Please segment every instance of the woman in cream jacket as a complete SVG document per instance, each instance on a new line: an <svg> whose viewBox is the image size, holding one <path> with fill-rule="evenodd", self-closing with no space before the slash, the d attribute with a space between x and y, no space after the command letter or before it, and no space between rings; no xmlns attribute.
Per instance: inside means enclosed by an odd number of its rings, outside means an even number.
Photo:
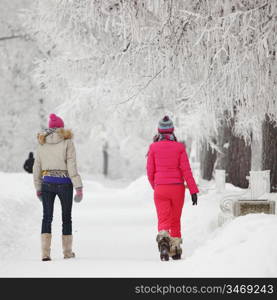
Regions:
<svg viewBox="0 0 277 300"><path fill-rule="evenodd" d="M80 202L83 196L82 189L82 181L80 176L77 171L76 154L71 131L64 129L64 123L62 119L54 114L49 115L49 127L44 133L38 134L38 139L39 143L33 169L34 184L38 198L42 201L43 207L43 216L41 232L42 258L43 261L51 260L50 254L51 242L51 227L53 216L54 202L56 195L59 197L62 209L62 242L64 258L72 258L76 255L72 251L72 222L71 217L73 194L73 187L76 191L74 202Z"/></svg>

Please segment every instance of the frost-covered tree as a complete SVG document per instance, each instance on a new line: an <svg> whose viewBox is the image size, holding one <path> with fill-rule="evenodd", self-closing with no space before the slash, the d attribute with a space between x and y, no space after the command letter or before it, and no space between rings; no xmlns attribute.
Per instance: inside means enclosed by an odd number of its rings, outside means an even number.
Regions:
<svg viewBox="0 0 277 300"><path fill-rule="evenodd" d="M27 157L29 152L34 150L36 133L39 128L39 119L38 115L39 103L39 91L34 82L30 73L34 67L32 63L34 57L38 55L36 47L32 40L28 36L21 26L21 22L18 14L20 9L30 5L31 1L3 1L0 2L0 67L0 109L1 113L0 124L0 149L2 154L0 158L0 171L22 171L23 162Z"/></svg>
<svg viewBox="0 0 277 300"><path fill-rule="evenodd" d="M203 21L205 25L200 35L199 43L204 42L207 51L203 53L207 63L208 69L203 69L206 73L196 94L192 93L184 104L190 107L201 105L204 112L213 111L216 120L212 124L222 148L217 148L219 154L227 167L228 178L232 183L244 187L248 186L245 178L250 169L249 158L251 157L247 143L251 142L252 150L252 169L261 169L261 153L267 156L265 149L261 149L262 141L261 126L265 119L274 124L277 112L275 91L276 83L276 1L212 1L207 6L203 5L199 12L193 16ZM271 169L272 178L276 177L274 167L264 163L263 167ZM231 130L231 135L221 137L220 134L225 134L229 126ZM230 145L229 151L225 151L224 145ZM277 153L273 151L270 155L274 158ZM268 139L263 144L271 144ZM241 137L241 142L235 136ZM205 132L201 130L200 135Z"/></svg>
<svg viewBox="0 0 277 300"><path fill-rule="evenodd" d="M38 0L26 14L26 28L45 56L37 63L36 74L36 81L44 87L45 97L61 104L60 109L83 135L79 141L85 153L88 149L93 149L93 157L101 158L103 146L108 140L110 153L114 155L114 168L117 174L127 171L139 172L144 168L143 159L134 161L133 157L143 157L158 120L165 112L175 117L177 125L177 133L182 139L191 134L201 142L206 141L211 142L218 136L222 123L231 128L232 135L241 138L245 143L240 143L240 151L245 151L248 143L261 140L261 125L266 116L271 121L276 121L277 114L274 91L276 83L276 21L277 3L273 0L217 0L213 1L129 0L83 1L54 0L48 1ZM90 166L90 170L102 169L102 162L94 163L92 158L86 158L86 167ZM232 162L235 168L240 162L234 159ZM218 145L215 150L220 153Z"/></svg>

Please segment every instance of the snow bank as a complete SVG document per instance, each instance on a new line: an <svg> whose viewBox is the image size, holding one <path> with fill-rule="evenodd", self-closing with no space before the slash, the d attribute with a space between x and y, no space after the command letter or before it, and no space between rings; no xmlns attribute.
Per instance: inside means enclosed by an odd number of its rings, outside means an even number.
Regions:
<svg viewBox="0 0 277 300"><path fill-rule="evenodd" d="M85 193L89 192L89 193L93 192L97 193L101 192L100 193L105 189L104 185L98 182L89 180L83 180L84 192Z"/></svg>
<svg viewBox="0 0 277 300"><path fill-rule="evenodd" d="M200 194L197 207L192 205L190 194L188 190L186 192L185 203L182 216L182 229L184 258L176 268L174 275L184 277L189 276L226 277L224 276L238 277L277 276L277 242L271 239L277 235L277 218L275 215L253 214L237 218L230 222L218 227L218 217L220 210L219 204L220 198L216 191L214 182L208 182L203 188L204 194ZM153 198L153 192L145 176L139 178L122 191L122 194L129 195L136 202L147 202L149 205L154 207ZM226 184L226 192L240 191L241 189L230 184Z"/></svg>
<svg viewBox="0 0 277 300"><path fill-rule="evenodd" d="M39 213L41 208L41 204L35 195L35 191L33 185L32 176L28 174L14 173L4 173L0 172L1 191L0 198L0 257L6 256L5 255L20 246L20 241L26 237L33 228L32 227L38 220L40 216Z"/></svg>
<svg viewBox="0 0 277 300"><path fill-rule="evenodd" d="M153 194L153 190L148 181L147 176L141 176L130 184L124 189L122 190L122 194L126 197L131 197L133 201L145 203L146 202L151 202L152 204Z"/></svg>
<svg viewBox="0 0 277 300"><path fill-rule="evenodd" d="M183 259L179 261L160 262L155 239L157 231L157 221L153 197L153 192L145 176L139 178L125 188L119 187L117 182L113 188L111 182L96 182L85 179L85 192L84 200L79 204L74 203L73 213L74 249L77 254L76 259L68 262L63 260L62 255L60 237L61 227L60 208L54 211L53 233L52 262L48 264L42 264L40 260L40 249L39 236L41 212L41 205L35 196L31 175L25 174L10 174L0 173L0 179L2 184L0 192L0 254L3 264L0 268L0 276L21 277L31 276L68 277L228 277L277 277L277 219L276 215L253 214L237 218L222 226L218 227L219 198L211 181L206 188L202 186L200 191L205 191L199 197L198 206L192 206L190 194L186 192L185 204L182 217L183 253ZM237 189L230 185L226 185L227 190L233 191Z"/></svg>
<svg viewBox="0 0 277 300"><path fill-rule="evenodd" d="M187 260L181 261L192 276L217 277L277 277L277 242L276 238L277 232L277 219L276 215L255 214L250 214L245 216L239 217L219 228L211 235L204 245L195 250L194 255Z"/></svg>
<svg viewBox="0 0 277 300"><path fill-rule="evenodd" d="M204 190L207 194L202 194L199 198L197 209L191 205L191 201L187 198L183 212L183 221L182 225L183 233L183 246L185 259L180 262L183 268L179 270L176 276L209 277L277 277L277 242L274 238L277 233L277 215L256 214L252 214L236 218L220 227L218 225L219 204L220 198L218 194L215 190L215 186L210 181ZM241 189L230 184L226 184L226 193L240 190ZM269 197L272 200L277 197L271 194Z"/></svg>

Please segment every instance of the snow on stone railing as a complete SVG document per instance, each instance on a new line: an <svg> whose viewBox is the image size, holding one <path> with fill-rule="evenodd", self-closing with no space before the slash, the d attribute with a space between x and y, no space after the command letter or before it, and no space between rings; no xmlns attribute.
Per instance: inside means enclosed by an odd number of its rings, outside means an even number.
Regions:
<svg viewBox="0 0 277 300"><path fill-rule="evenodd" d="M260 213L275 214L275 201L268 200L268 195L270 192L270 170L265 170L263 171L250 171L249 182L249 187L246 191L244 190L232 192L228 192L223 190L223 184L224 172L217 172L217 190L221 192L220 207L221 211L218 218L219 225L221 225L225 222L234 218L235 217L240 216L251 213ZM262 196L265 199L261 199Z"/></svg>
<svg viewBox="0 0 277 300"><path fill-rule="evenodd" d="M232 220L234 217L233 210L234 204L237 200L238 199L244 199L249 197L249 190L243 191L244 190L241 190L237 191L233 191L222 193L220 201L220 208L221 210L218 216L218 222L219 226L220 226L227 221Z"/></svg>

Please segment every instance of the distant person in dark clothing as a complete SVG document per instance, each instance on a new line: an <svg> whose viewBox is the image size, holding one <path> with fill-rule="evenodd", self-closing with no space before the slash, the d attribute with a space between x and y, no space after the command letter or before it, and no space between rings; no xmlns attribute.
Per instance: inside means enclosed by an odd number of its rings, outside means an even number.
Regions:
<svg viewBox="0 0 277 300"><path fill-rule="evenodd" d="M29 173L33 173L33 169L34 161L33 152L30 152L29 155L29 157L25 162L23 167L25 171Z"/></svg>

